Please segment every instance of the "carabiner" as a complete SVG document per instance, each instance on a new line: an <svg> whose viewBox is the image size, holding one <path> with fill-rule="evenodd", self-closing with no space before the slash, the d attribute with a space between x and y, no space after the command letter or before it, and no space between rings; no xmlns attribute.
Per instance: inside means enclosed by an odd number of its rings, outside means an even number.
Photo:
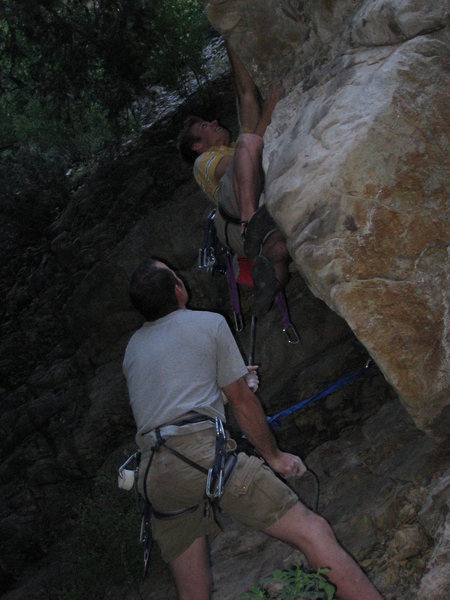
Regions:
<svg viewBox="0 0 450 600"><path fill-rule="evenodd" d="M204 267L207 271L212 271L217 261L213 247L208 247L205 252Z"/></svg>
<svg viewBox="0 0 450 600"><path fill-rule="evenodd" d="M283 332L286 333L288 339L288 343L291 344L297 344L300 342L300 338L295 327L291 322L288 327L284 328L283 327Z"/></svg>
<svg viewBox="0 0 450 600"><path fill-rule="evenodd" d="M225 431L221 419L215 417L216 443L216 448L213 466L208 471L205 493L209 499L214 500L221 497L223 493L223 478L225 458L224 447L226 440ZM212 488L214 483L214 490Z"/></svg>
<svg viewBox="0 0 450 600"><path fill-rule="evenodd" d="M234 323L235 331L239 333L240 332L242 332L244 327L242 314L241 313L237 313L233 311Z"/></svg>
<svg viewBox="0 0 450 600"><path fill-rule="evenodd" d="M204 257L204 250L203 248L199 248L198 254L197 265L198 270L202 270L203 268L203 264L204 260L203 255Z"/></svg>
<svg viewBox="0 0 450 600"><path fill-rule="evenodd" d="M208 498L212 500L213 500L218 497L217 496L217 486L214 486L214 490L210 489L212 488L213 474L214 469L212 466L208 471L207 481L206 486L205 493Z"/></svg>

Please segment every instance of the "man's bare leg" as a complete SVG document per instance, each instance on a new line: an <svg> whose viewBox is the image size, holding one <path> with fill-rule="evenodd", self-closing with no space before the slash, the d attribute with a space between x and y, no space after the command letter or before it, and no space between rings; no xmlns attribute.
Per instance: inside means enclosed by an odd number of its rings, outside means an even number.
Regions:
<svg viewBox="0 0 450 600"><path fill-rule="evenodd" d="M258 207L261 194L264 186L264 176L262 168L263 137L267 127L271 121L273 111L277 103L284 95L284 89L278 84L271 88L261 108L259 92L244 64L228 42L226 46L233 73L239 109L239 118L241 130L248 133L241 134L238 139L233 162L233 185L235 194L240 210L241 221L248 221Z"/></svg>
<svg viewBox="0 0 450 600"><path fill-rule="evenodd" d="M263 146L263 138L255 134L244 134L239 135L233 161L233 186L236 199L239 207L241 220L247 222L257 209L264 184L264 178L261 165L261 158Z"/></svg>
<svg viewBox="0 0 450 600"><path fill-rule="evenodd" d="M293 507L277 522L265 530L268 534L298 547L305 555L313 569L327 566L330 570L327 576L336 587L338 596L343 600L382 600L382 597L348 553L339 545L331 528L323 518L310 510L299 502Z"/></svg>
<svg viewBox="0 0 450 600"><path fill-rule="evenodd" d="M179 600L209 600L211 592L211 582L208 553L206 536L202 536L194 541L191 546L175 559L170 562L170 567L175 580Z"/></svg>

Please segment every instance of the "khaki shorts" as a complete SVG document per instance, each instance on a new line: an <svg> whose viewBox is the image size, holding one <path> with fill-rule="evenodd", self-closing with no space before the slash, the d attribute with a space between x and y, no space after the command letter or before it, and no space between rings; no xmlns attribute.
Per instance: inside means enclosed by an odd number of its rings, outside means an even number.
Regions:
<svg viewBox="0 0 450 600"><path fill-rule="evenodd" d="M148 497L157 512L173 512L198 505L195 510L169 519L152 518L153 537L158 542L164 561L169 562L181 554L200 536L217 534L219 530L212 511L207 509L204 497L206 482L206 475L185 463L163 447L155 454L148 474L146 487ZM220 501L220 508L230 515L240 529L263 530L279 520L298 500L297 495L274 474L259 458L239 453L236 465L225 487L225 491ZM205 468L209 468L213 462L215 450L215 433L213 429L200 432L167 438L167 445L177 450ZM141 460L139 480L139 492L143 491L143 480L149 457L149 451L144 451Z"/></svg>

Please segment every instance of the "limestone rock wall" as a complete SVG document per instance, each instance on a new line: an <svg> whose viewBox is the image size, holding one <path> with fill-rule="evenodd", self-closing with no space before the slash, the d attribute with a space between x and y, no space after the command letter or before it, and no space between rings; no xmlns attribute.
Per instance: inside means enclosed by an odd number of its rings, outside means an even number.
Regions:
<svg viewBox="0 0 450 600"><path fill-rule="evenodd" d="M280 78L289 92L277 108L265 138L264 162L268 208L287 235L290 252L312 292L345 319L397 391L417 425L440 439L447 437L450 423L449 259L448 250L450 235L448 170L450 119L448 100L450 55L448 2L441 0L432 3L416 0L342 0L300 1L213 0L204 4L212 24L230 40L264 91L274 79Z"/></svg>

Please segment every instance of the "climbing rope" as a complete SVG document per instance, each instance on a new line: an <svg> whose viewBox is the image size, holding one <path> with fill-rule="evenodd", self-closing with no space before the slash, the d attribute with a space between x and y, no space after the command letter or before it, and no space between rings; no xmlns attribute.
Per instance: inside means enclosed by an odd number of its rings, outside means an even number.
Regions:
<svg viewBox="0 0 450 600"><path fill-rule="evenodd" d="M279 420L297 411L301 408L314 401L324 397L344 386L367 374L367 373L372 361L369 358L364 367L337 380L319 392L287 408L282 410L271 416L266 417L268 423L272 425L275 429L279 428Z"/></svg>

